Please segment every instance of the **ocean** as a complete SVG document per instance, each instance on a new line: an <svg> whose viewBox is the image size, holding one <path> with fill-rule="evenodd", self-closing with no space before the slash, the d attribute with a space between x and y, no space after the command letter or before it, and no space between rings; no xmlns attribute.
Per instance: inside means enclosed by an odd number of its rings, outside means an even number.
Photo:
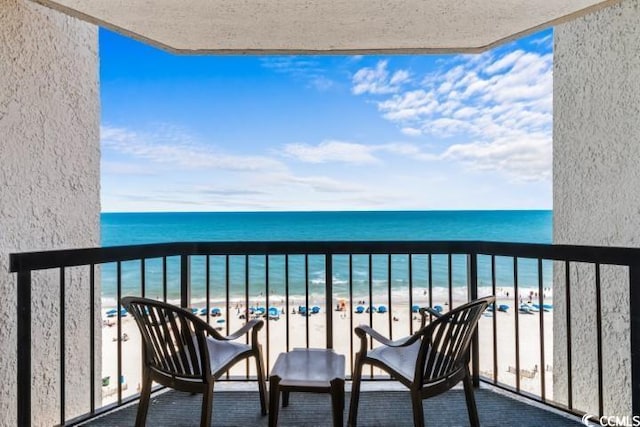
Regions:
<svg viewBox="0 0 640 427"><path fill-rule="evenodd" d="M533 243L552 243L552 212L547 210L522 211L412 211L334 212L144 213L102 213L101 218L102 246L112 246L183 241L261 241L392 240L476 240ZM289 256L289 295L300 296L308 289L313 299L322 300L325 280L322 257L309 256L308 280L305 279L304 257ZM355 255L353 259L353 293L359 296L368 294L370 278L375 295L387 295L389 264L386 256L374 256L369 279L368 257ZM229 266L230 298L241 300L246 294L245 257L231 257ZM394 255L391 260L392 294L406 297L408 288L407 255ZM249 294L250 298L264 296L266 279L264 257L249 257ZM274 256L269 258L269 298L280 298L285 294L284 257ZM224 257L210 257L211 275L210 289L212 301L225 299L226 277ZM333 273L334 296L345 297L349 294L348 257L335 256ZM122 265L122 295L140 294L140 262L127 262ZM205 257L192 257L192 295L195 302L205 299ZM116 269L114 263L102 266L102 294L105 307L115 304ZM446 256L434 255L432 261L434 294L442 295L447 285L448 264ZM148 260L146 264L147 296L160 296L162 287L161 260ZM427 285L427 256L413 255L413 288L416 296L424 295ZM466 294L466 260L464 256L454 256L452 270L453 286L461 298ZM519 287L535 289L538 284L536 262L524 260L518 267ZM179 297L179 266L177 258L168 258L168 298L173 301ZM511 259L497 259L497 285L507 290L514 284ZM484 262L479 267L479 286L490 286L490 277ZM551 286L551 266L546 262L543 271L545 287Z"/></svg>

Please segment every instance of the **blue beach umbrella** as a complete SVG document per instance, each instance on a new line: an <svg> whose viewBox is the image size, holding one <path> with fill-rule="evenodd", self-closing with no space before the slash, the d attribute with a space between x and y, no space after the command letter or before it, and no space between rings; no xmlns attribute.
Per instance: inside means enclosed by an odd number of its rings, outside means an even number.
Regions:
<svg viewBox="0 0 640 427"><path fill-rule="evenodd" d="M211 315L215 316L219 316L221 313L221 312L220 308L215 307L211 309Z"/></svg>
<svg viewBox="0 0 640 427"><path fill-rule="evenodd" d="M277 307L273 307L273 306L269 308L268 313L270 317L279 317L280 313L279 309Z"/></svg>
<svg viewBox="0 0 640 427"><path fill-rule="evenodd" d="M413 305L412 308L412 312L414 313L418 313L420 309L421 308L417 305Z"/></svg>
<svg viewBox="0 0 640 427"><path fill-rule="evenodd" d="M200 309L199 313L201 316L205 316L207 313L207 309L205 308L201 308L203 309Z"/></svg>
<svg viewBox="0 0 640 427"><path fill-rule="evenodd" d="M437 305L432 308L439 313L441 313L443 311L443 307L439 305Z"/></svg>
<svg viewBox="0 0 640 427"><path fill-rule="evenodd" d="M360 313L358 314L364 313L365 310L364 306L362 306L360 305L356 307L356 313Z"/></svg>
<svg viewBox="0 0 640 427"><path fill-rule="evenodd" d="M385 305L380 305L378 308L378 313L386 313L387 311L387 309Z"/></svg>
<svg viewBox="0 0 640 427"><path fill-rule="evenodd" d="M318 306L313 306L311 309L311 313L314 314L316 314L320 312L320 307Z"/></svg>

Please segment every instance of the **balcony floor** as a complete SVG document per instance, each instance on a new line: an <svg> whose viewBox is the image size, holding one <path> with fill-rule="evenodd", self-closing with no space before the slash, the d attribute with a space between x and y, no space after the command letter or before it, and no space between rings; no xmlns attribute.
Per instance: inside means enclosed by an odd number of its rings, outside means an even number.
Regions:
<svg viewBox="0 0 640 427"><path fill-rule="evenodd" d="M583 425L578 419L544 409L538 405L532 405L521 399L517 400L504 393L484 387L475 391L481 426L562 426ZM407 391L393 390L362 391L358 422L359 426L413 426L410 399ZM235 390L220 390L214 393L213 426L268 426L268 417L260 415L258 395L257 391ZM187 393L169 391L152 397L147 422L149 426L190 426L199 425L201 405L201 395L191 395ZM291 393L290 406L280 409L278 426L331 426L331 405L329 394ZM432 426L469 426L463 389L453 389L445 394L423 401L426 423ZM131 405L84 424L90 426L122 426L134 424L137 405ZM344 418L345 426L347 421L350 394L347 390Z"/></svg>

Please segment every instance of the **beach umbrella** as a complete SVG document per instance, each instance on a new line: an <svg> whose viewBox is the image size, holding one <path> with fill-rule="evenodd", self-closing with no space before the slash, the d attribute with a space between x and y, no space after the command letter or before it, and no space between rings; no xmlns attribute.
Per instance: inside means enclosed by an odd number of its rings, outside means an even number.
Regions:
<svg viewBox="0 0 640 427"><path fill-rule="evenodd" d="M311 308L311 312L314 314L316 314L320 312L320 307L318 306L314 306Z"/></svg>
<svg viewBox="0 0 640 427"><path fill-rule="evenodd" d="M107 317L115 317L117 314L117 309L113 308L114 309L107 310L106 313L105 313Z"/></svg>
<svg viewBox="0 0 640 427"><path fill-rule="evenodd" d="M356 313L363 313L365 310L366 309L362 306L360 305L356 307Z"/></svg>
<svg viewBox="0 0 640 427"><path fill-rule="evenodd" d="M421 308L417 305L413 305L412 308L412 312L414 313L418 313L420 309Z"/></svg>
<svg viewBox="0 0 640 427"><path fill-rule="evenodd" d="M120 311L120 315L121 317L125 317L129 314L128 313L125 308L121 308Z"/></svg>
<svg viewBox="0 0 640 427"><path fill-rule="evenodd" d="M387 311L387 310L386 306L382 305L381 304L378 308L378 313L386 313Z"/></svg>
<svg viewBox="0 0 640 427"><path fill-rule="evenodd" d="M268 311L269 316L272 317L279 317L280 313L280 310L276 307L270 307Z"/></svg>
<svg viewBox="0 0 640 427"><path fill-rule="evenodd" d="M205 308L201 308L203 309L200 309L199 313L201 316L205 316L207 313L207 309Z"/></svg>
<svg viewBox="0 0 640 427"><path fill-rule="evenodd" d="M441 313L443 311L443 307L439 305L437 305L432 308L439 313Z"/></svg>
<svg viewBox="0 0 640 427"><path fill-rule="evenodd" d="M211 309L211 315L215 316L219 316L221 313L221 312L220 308L215 307Z"/></svg>

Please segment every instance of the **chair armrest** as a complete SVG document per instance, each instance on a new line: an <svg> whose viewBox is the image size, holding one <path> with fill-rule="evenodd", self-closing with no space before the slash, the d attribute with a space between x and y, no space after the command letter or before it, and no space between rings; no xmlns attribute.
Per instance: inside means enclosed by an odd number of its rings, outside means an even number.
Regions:
<svg viewBox="0 0 640 427"><path fill-rule="evenodd" d="M367 335L371 337L382 344L391 347L402 347L407 346L419 339L419 335L414 335L396 340L392 341L382 335L367 325L361 325L355 328L355 332L365 344L367 340Z"/></svg>
<svg viewBox="0 0 640 427"><path fill-rule="evenodd" d="M219 341L230 341L235 340L243 336L253 329L252 338L252 342L257 342L257 332L261 329L263 325L263 321L254 319L245 324L245 325L235 332L227 336L224 336L218 332L215 328L205 322L202 323L208 335Z"/></svg>
<svg viewBox="0 0 640 427"><path fill-rule="evenodd" d="M257 344L257 334L259 330L263 327L264 321L260 319L253 319L246 323L245 325L235 332L227 336L222 338L225 340L234 340L246 334L252 330L252 344Z"/></svg>
<svg viewBox="0 0 640 427"><path fill-rule="evenodd" d="M428 316L429 314L434 316L437 318L441 317L444 315L430 307L421 307L419 311L423 317Z"/></svg>
<svg viewBox="0 0 640 427"><path fill-rule="evenodd" d="M425 328L427 317L430 315L436 316L434 317L439 318L443 316L443 314L437 311L430 307L421 307L419 311L422 317L421 318L421 328Z"/></svg>

